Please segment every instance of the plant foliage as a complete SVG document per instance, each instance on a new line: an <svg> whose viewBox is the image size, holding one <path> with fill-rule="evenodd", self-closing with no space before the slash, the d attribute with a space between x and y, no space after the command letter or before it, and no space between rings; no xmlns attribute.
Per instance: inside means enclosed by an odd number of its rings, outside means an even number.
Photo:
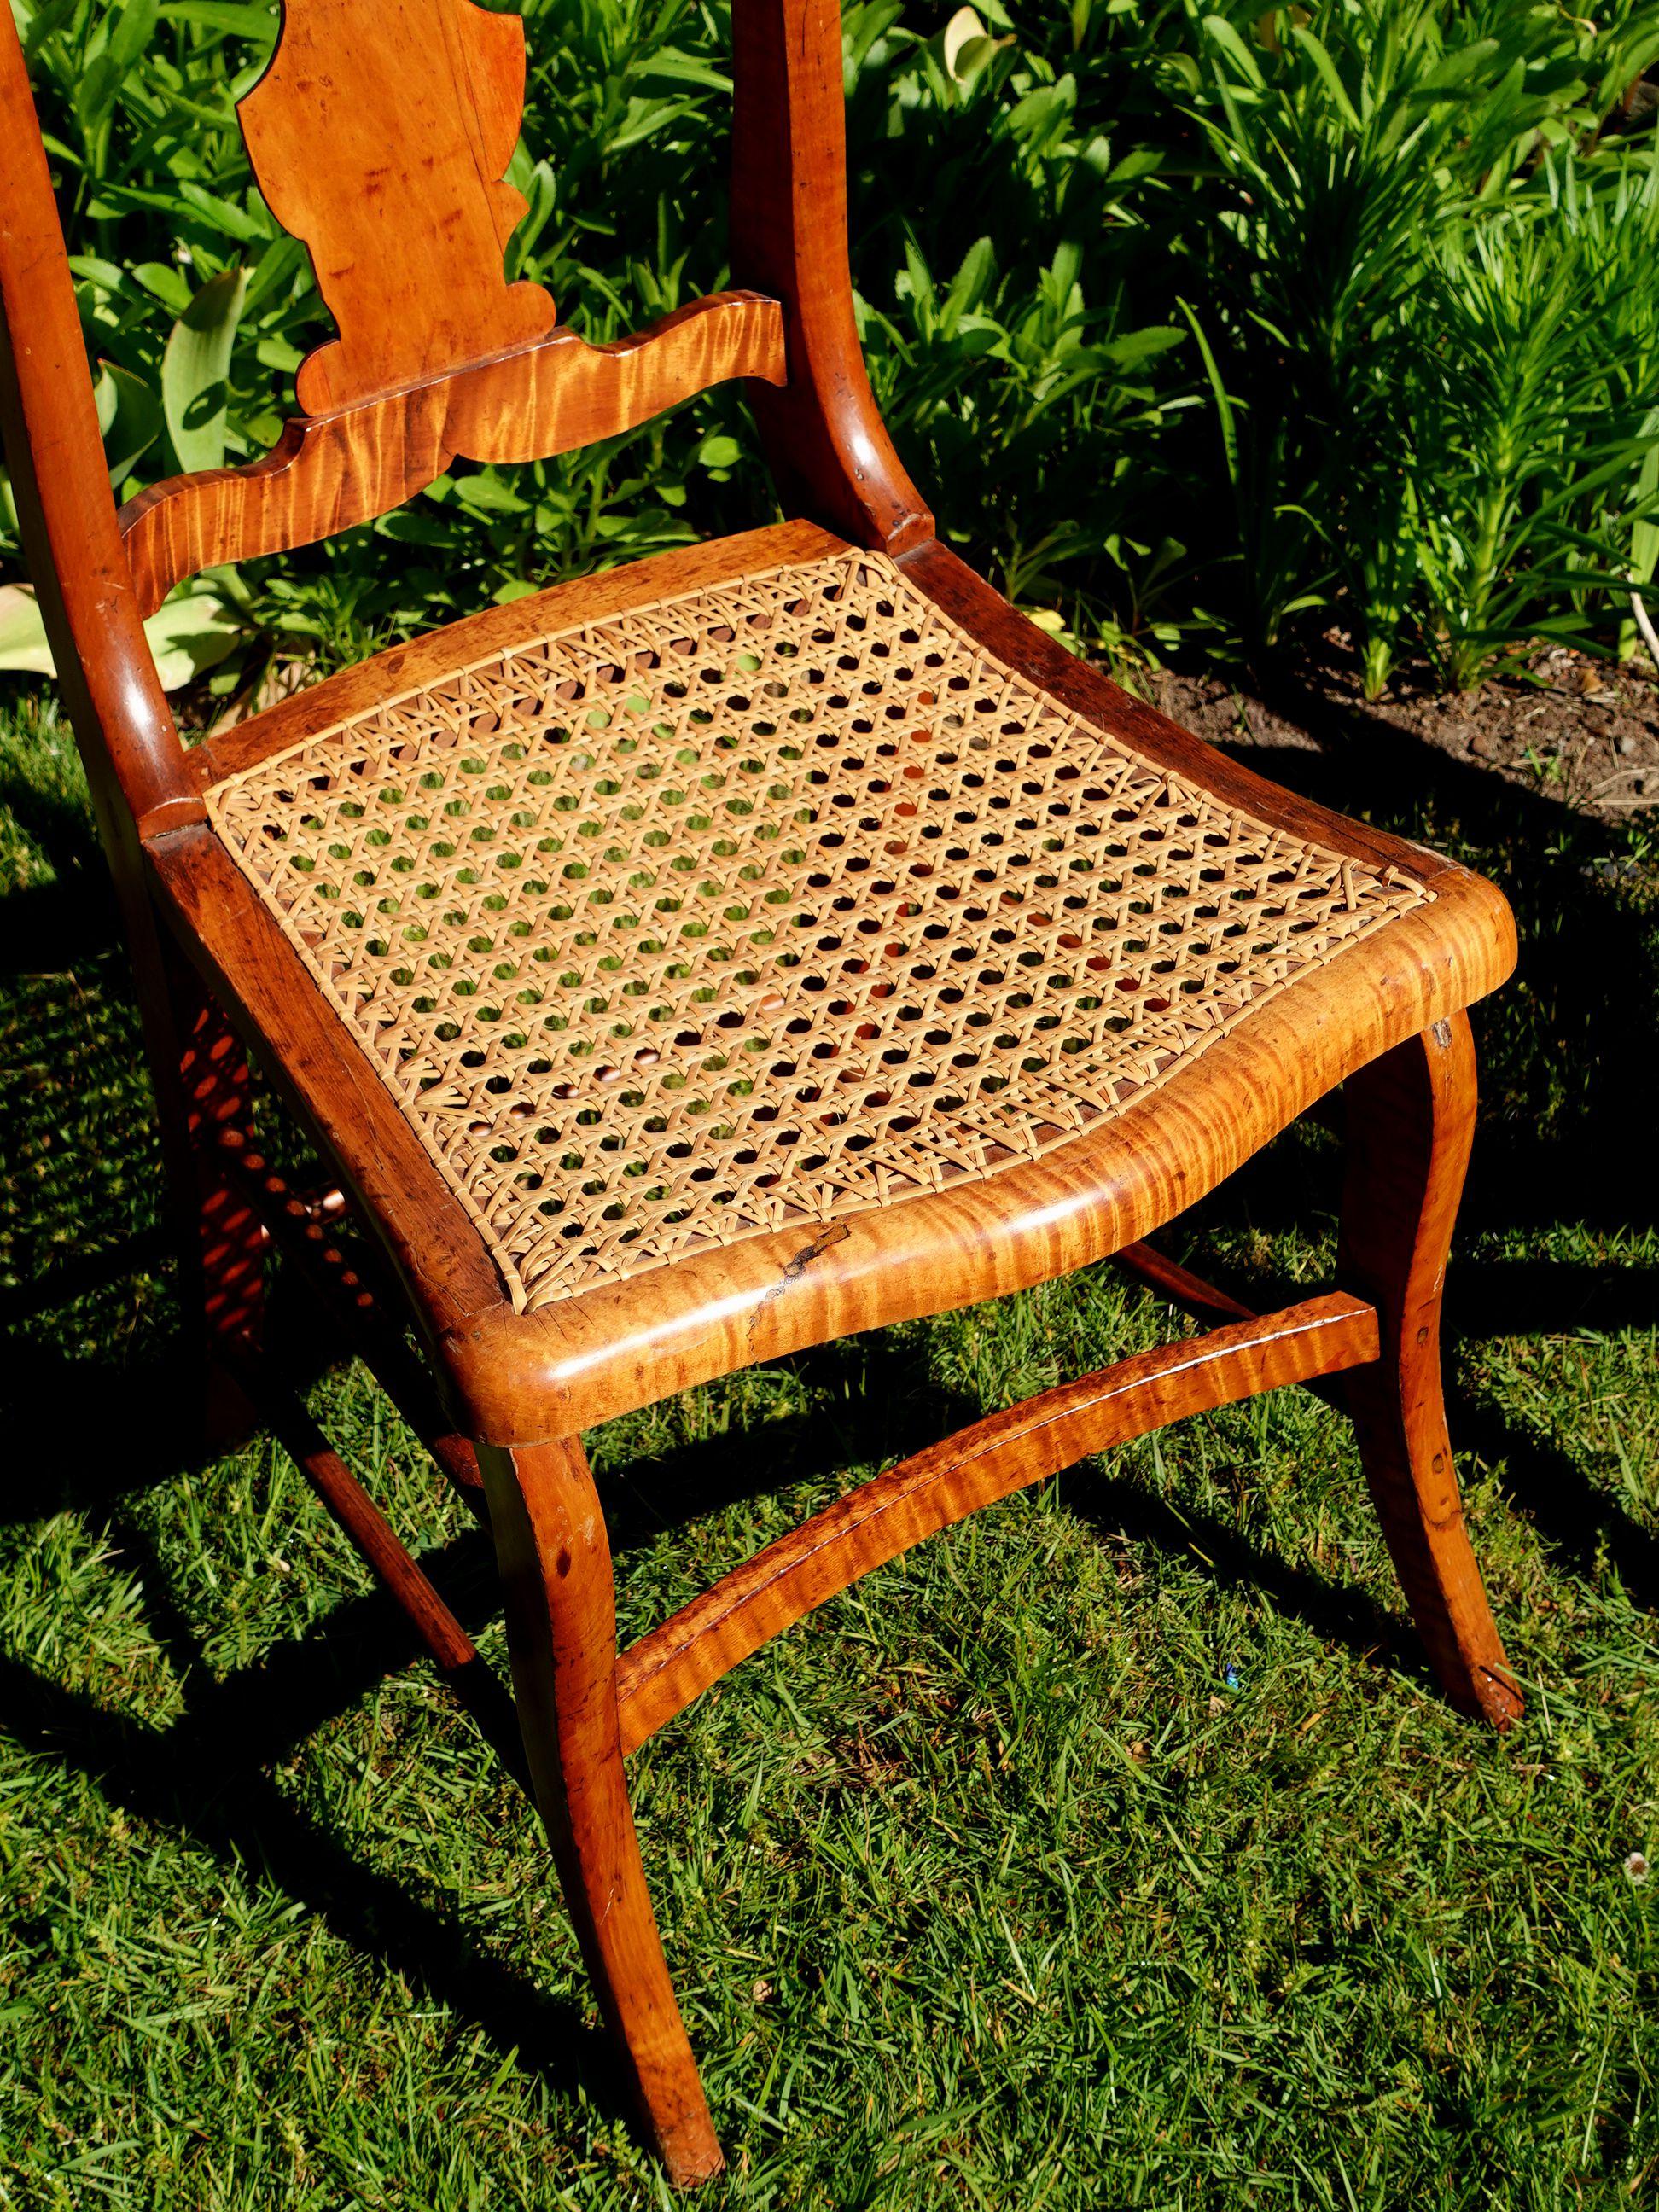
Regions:
<svg viewBox="0 0 1659 2212"><path fill-rule="evenodd" d="M1334 0L1271 10L1182 0L1073 0L1069 8L854 0L844 17L856 281L871 373L903 452L955 537L1052 625L1129 659L1192 637L1260 659L1336 620L1355 631L1374 693L1403 653L1424 653L1457 686L1537 635L1629 646L1628 598L1657 559L1659 190L1645 72L1659 56L1659 0L1611 0L1593 21L1558 0ZM276 439L299 358L326 330L303 248L277 228L253 185L233 112L272 51L276 0L13 0L31 60L82 301L113 482L125 493L173 471L256 457ZM600 447L517 469L457 468L404 509L324 549L209 580L222 690L271 647L331 661L470 606L763 515L769 495L730 389ZM552 289L564 319L599 340L638 326L723 279L728 24L722 0L526 0L531 72L523 139L509 173L529 203L508 263Z"/></svg>

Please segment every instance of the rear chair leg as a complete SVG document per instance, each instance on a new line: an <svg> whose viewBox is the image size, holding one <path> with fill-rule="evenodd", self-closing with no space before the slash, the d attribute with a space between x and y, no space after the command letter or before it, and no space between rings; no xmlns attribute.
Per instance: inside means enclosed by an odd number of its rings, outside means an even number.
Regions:
<svg viewBox="0 0 1659 2212"><path fill-rule="evenodd" d="M1461 1013L1397 1047L1346 1082L1348 1147L1339 1260L1340 1285L1376 1307L1382 1352L1376 1364L1350 1371L1347 1391L1369 1486L1408 1603L1437 1676L1457 1708L1506 1729L1522 1710L1464 1524L1445 1417L1440 1363L1440 1317L1446 1259L1471 1147L1476 1103L1475 1060L1468 1016Z"/></svg>
<svg viewBox="0 0 1659 2212"><path fill-rule="evenodd" d="M258 1346L264 1328L266 1235L260 1222L222 1173L215 1138L227 1127L252 1133L252 1075L245 1048L203 983L172 947L166 950L166 1044L173 1065L157 1079L166 1157L181 1255L183 1304L204 1374L204 1441L219 1448L240 1441L258 1427L258 1418L219 1355L222 1346Z"/></svg>
<svg viewBox="0 0 1659 2212"><path fill-rule="evenodd" d="M604 1517L579 1440L512 1449L482 1445L477 1449L504 1589L516 1701L535 1790L579 1940L603 2014L621 2058L647 2134L676 2186L687 2186L717 2173L724 2164L663 1955L641 1860L625 1784L616 1698L616 1622L611 1558Z"/></svg>

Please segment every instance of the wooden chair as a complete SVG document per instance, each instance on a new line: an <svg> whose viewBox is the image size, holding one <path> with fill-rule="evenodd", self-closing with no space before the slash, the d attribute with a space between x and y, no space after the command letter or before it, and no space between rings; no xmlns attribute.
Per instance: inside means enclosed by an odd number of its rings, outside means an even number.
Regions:
<svg viewBox="0 0 1659 2212"><path fill-rule="evenodd" d="M125 911L174 1191L210 1357L266 1413L463 1694L488 1698L465 1632L258 1354L262 1273L278 1247L344 1328L494 1533L527 1766L588 1966L647 2134L680 2185L715 2172L721 2160L659 1941L630 1816L623 1759L739 1660L858 1577L995 1498L1180 1415L1343 1371L1373 1498L1431 1665L1455 1705L1504 1728L1520 1707L1464 1530L1443 1409L1437 1341L1442 1279L1475 1113L1468 1006L1509 973L1513 926L1499 893L1459 866L1296 799L1233 764L1070 657L947 551L876 413L855 338L846 245L840 21L835 0L735 0L732 289L607 348L561 328L545 290L503 279L525 59L520 24L456 0L288 0L277 57L240 112L257 175L278 221L306 240L339 335L299 369L297 417L263 460L163 482L115 510L52 185L9 16L1 30L4 433L27 546ZM369 659L186 751L173 729L141 623L194 570L298 546L390 510L462 457L504 462L569 450L730 377L744 378L787 520L525 597ZM1217 1326L984 1420L866 1483L617 1656L606 1528L580 1439L584 1427L751 1362L1013 1291L1110 1256ZM1350 1143L1337 1291L1259 1316L1151 1253L1144 1239L1340 1083ZM307 1200L259 1150L247 1054L313 1142L375 1259L349 1258L333 1224L339 1194Z"/></svg>

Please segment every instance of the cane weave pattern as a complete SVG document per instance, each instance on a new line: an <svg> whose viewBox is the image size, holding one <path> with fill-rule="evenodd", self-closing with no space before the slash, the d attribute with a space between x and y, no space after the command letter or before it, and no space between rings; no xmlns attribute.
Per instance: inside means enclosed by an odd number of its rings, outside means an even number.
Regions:
<svg viewBox="0 0 1659 2212"><path fill-rule="evenodd" d="M1264 825L1142 758L1005 668L878 556L850 550L730 580L523 644L373 709L224 781L208 797L216 829L370 1056L439 1169L479 1224L516 1304L532 1307L749 1235L885 1206L1030 1159L1093 1126L1198 1054L1263 999L1431 896L1412 882Z"/></svg>

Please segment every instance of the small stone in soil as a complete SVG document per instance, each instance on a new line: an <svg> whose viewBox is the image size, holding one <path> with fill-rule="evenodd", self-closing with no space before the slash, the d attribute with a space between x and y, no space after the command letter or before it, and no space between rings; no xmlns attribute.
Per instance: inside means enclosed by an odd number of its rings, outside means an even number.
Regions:
<svg viewBox="0 0 1659 2212"><path fill-rule="evenodd" d="M1615 750L1620 757L1629 757L1636 749L1636 739L1629 732L1620 733L1615 741Z"/></svg>

